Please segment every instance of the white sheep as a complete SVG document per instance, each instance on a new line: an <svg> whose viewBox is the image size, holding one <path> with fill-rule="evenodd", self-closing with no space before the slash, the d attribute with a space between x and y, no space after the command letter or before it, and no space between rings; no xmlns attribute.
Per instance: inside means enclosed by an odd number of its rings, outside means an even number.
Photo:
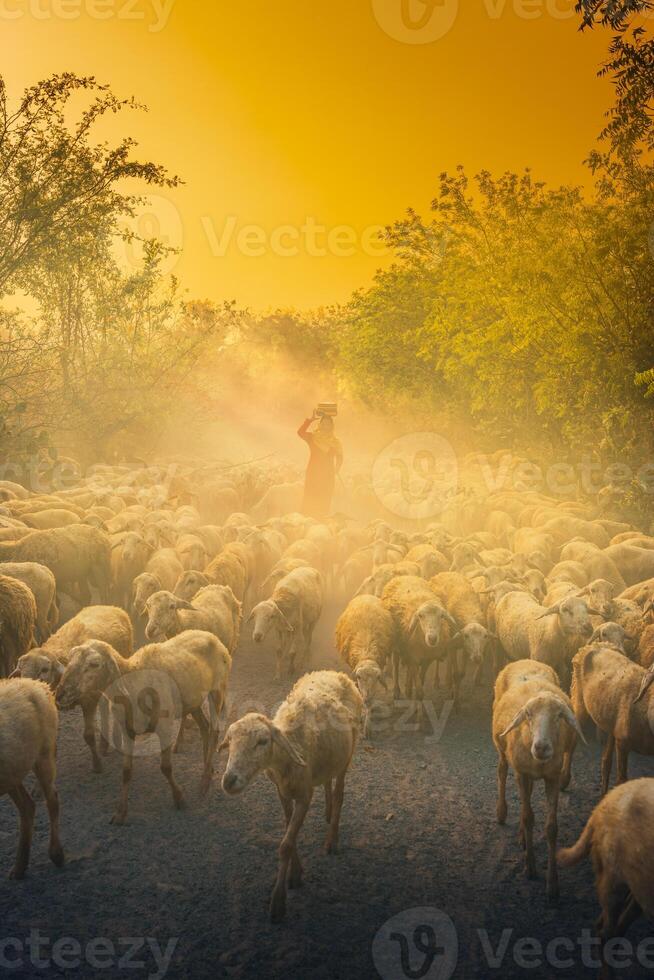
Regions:
<svg viewBox="0 0 654 980"><path fill-rule="evenodd" d="M287 823L286 832L280 845L277 880L271 896L270 913L275 923L285 916L287 881L290 888L300 887L302 876L302 867L297 850L297 838L309 808L315 787L322 785L325 789L328 830L325 848L329 854L336 851L346 775L355 748L363 710L362 699L355 685L345 674L332 671L321 671L304 675L295 685L272 719L260 714L250 713L231 725L220 748L230 750L222 781L223 791L232 797L241 793L260 771L265 771L277 787Z"/></svg>

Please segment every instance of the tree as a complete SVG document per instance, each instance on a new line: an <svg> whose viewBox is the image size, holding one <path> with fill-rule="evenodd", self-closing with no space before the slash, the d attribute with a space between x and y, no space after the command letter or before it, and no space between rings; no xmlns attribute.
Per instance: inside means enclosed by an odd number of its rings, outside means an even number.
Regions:
<svg viewBox="0 0 654 980"><path fill-rule="evenodd" d="M65 73L53 76L26 90L17 107L10 107L4 80L0 78L0 297L18 285L28 289L30 276L46 252L50 254L74 238L91 236L108 223L113 225L119 216L132 213L139 197L119 189L120 182L127 178L136 178L148 185L174 187L179 178L169 176L164 168L152 162L141 163L131 158L135 142L127 137L112 147L92 140L94 126L103 116L129 108L143 108L132 99L118 99L107 86L98 84L94 78ZM77 94L92 95L92 102L83 109L74 123L70 124L71 101Z"/></svg>

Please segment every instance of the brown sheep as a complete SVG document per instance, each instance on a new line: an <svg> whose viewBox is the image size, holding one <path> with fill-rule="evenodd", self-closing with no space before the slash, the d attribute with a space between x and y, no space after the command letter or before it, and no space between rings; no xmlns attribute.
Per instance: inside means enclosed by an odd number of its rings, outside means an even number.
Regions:
<svg viewBox="0 0 654 980"><path fill-rule="evenodd" d="M616 938L624 936L630 925L643 914L654 919L654 823L651 816L654 811L654 779L642 778L615 788L597 805L578 841L573 847L559 850L557 860L560 867L569 868L591 855L595 870L597 891L602 910L600 938L603 958L607 943ZM605 961L601 977L609 980L613 973Z"/></svg>
<svg viewBox="0 0 654 980"><path fill-rule="evenodd" d="M80 704L101 698L105 691L114 705L114 715L119 726L123 756L122 784L118 805L111 822L122 826L127 818L129 784L131 780L135 737L156 731L161 746L161 769L171 788L174 804L179 809L183 804L183 795L173 776L172 755L175 722L191 713L202 734L204 763L200 792L207 793L211 780L213 755L218 742L219 720L225 701L232 658L217 638L207 632L190 630L166 642L143 647L129 659L124 659L109 645L95 639L74 649L56 692L57 703L62 710L69 710ZM146 690L157 695L151 702L167 709L160 713L143 707L143 694ZM210 719L208 723L203 711L204 698L208 698Z"/></svg>
<svg viewBox="0 0 654 980"><path fill-rule="evenodd" d="M573 659L573 678L571 696L577 718L582 722L590 717L597 727L607 735L601 766L602 795L608 791L615 749L617 757L617 783L621 784L628 779L628 759L631 751L654 756L654 690L647 687L648 675L644 668L632 662L614 647L597 645L583 647Z"/></svg>
<svg viewBox="0 0 654 980"><path fill-rule="evenodd" d="M102 600L108 598L111 577L110 562L111 547L109 539L105 533L96 528L80 524L43 531L34 531L17 542L0 542L0 561L36 562L47 566L55 576L58 590L77 595L86 606L90 601L89 583L98 586Z"/></svg>
<svg viewBox="0 0 654 980"><path fill-rule="evenodd" d="M0 678L6 678L12 673L19 658L25 654L34 644L34 635L37 619L37 608L33 593L22 581L0 574Z"/></svg>
<svg viewBox="0 0 654 980"><path fill-rule="evenodd" d="M36 639L40 642L44 642L57 627L59 620L59 612L56 593L56 581L53 574L46 566L31 562L7 562L0 564L0 574L8 576L23 582L32 592L35 599L37 612L36 627Z"/></svg>
<svg viewBox="0 0 654 980"><path fill-rule="evenodd" d="M546 831L548 847L547 896L552 903L558 901L559 889L556 865L557 816L559 792L570 784L572 758L578 737L584 740L570 701L560 687L556 673L547 665L529 659L507 665L496 680L492 725L493 740L498 754L498 789L497 820L504 825L507 816L506 783L509 764L515 773L521 796L520 835L525 854L527 876L534 879L537 873L533 844L534 813L530 804L535 780L544 780L548 804Z"/></svg>
<svg viewBox="0 0 654 980"><path fill-rule="evenodd" d="M85 608L63 625L39 648L33 649L21 656L16 666L15 675L40 680L48 684L52 690L56 689L67 665L73 648L91 639L96 639L108 642L125 657L129 657L133 649L133 637L130 619L126 612L116 607L106 606L91 606ZM91 752L93 771L99 773L103 768L96 744L95 723L98 706L104 704L98 699L86 701L81 705L84 722L84 739ZM105 755L108 748L106 734L101 735L101 749ZM104 720L106 730L107 721L106 716Z"/></svg>
<svg viewBox="0 0 654 980"><path fill-rule="evenodd" d="M0 795L8 794L17 808L20 818L20 835L16 859L10 878L23 879L29 860L35 811L34 801L22 782L28 773L33 771L45 798L50 822L49 857L58 868L64 864L64 854L59 835L59 801L55 784L56 770L56 746L58 718L52 695L46 686L33 680L13 679L0 682Z"/></svg>
<svg viewBox="0 0 654 980"><path fill-rule="evenodd" d="M385 671L392 658L395 639L395 625L391 614L384 606L380 599L374 596L364 595L352 599L338 620L335 631L336 646L340 656L352 671L364 704L364 734L368 734L370 719L379 686L387 690Z"/></svg>

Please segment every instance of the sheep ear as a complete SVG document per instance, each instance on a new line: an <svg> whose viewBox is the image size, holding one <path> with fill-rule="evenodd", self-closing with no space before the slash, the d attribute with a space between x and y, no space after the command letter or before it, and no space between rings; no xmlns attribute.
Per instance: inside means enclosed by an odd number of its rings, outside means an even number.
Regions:
<svg viewBox="0 0 654 980"><path fill-rule="evenodd" d="M177 597L176 600L176 605L177 609L190 610L196 611L196 607L192 603Z"/></svg>
<svg viewBox="0 0 654 980"><path fill-rule="evenodd" d="M418 617L417 613L414 613L409 624L408 632L410 637L416 629L418 624Z"/></svg>
<svg viewBox="0 0 654 980"><path fill-rule="evenodd" d="M16 666L16 667L8 676L9 679L15 678L19 678L22 676L21 673L20 667Z"/></svg>
<svg viewBox="0 0 654 980"><path fill-rule="evenodd" d="M554 615L557 615L559 612L559 605L558 603L555 605L550 607L536 618L538 620Z"/></svg>
<svg viewBox="0 0 654 980"><path fill-rule="evenodd" d="M219 754L225 750L229 748L229 738L227 734L220 744L217 749L217 753Z"/></svg>
<svg viewBox="0 0 654 980"><path fill-rule="evenodd" d="M586 587L582 588L583 589L578 590L577 595L580 597L585 596L589 594L589 590L587 585Z"/></svg>
<svg viewBox="0 0 654 980"><path fill-rule="evenodd" d="M388 687L387 682L383 674L384 673L382 673L379 678L379 682L383 688L384 690L388 692Z"/></svg>
<svg viewBox="0 0 654 980"><path fill-rule="evenodd" d="M270 728L272 739L279 747L283 749L296 764L302 767L306 767L307 763L301 754L295 748L288 739L275 725L271 723Z"/></svg>
<svg viewBox="0 0 654 980"><path fill-rule="evenodd" d="M458 624L456 621L447 610L444 610L444 617L451 627L458 632L459 628Z"/></svg>
<svg viewBox="0 0 654 980"><path fill-rule="evenodd" d="M500 738L506 737L511 732L520 726L525 720L527 715L526 708L522 708L516 715L507 728L500 734Z"/></svg>
<svg viewBox="0 0 654 980"><path fill-rule="evenodd" d="M561 701L563 713L563 718L568 725L572 728L584 744L587 745L587 741L582 731L578 720L574 712L565 702Z"/></svg>
<svg viewBox="0 0 654 980"><path fill-rule="evenodd" d="M457 631L451 638L448 645L450 649L454 649L461 645L462 639L461 631Z"/></svg>
<svg viewBox="0 0 654 980"><path fill-rule="evenodd" d="M651 668L644 676L641 683L640 689L634 701L635 704L642 699L654 682L654 668Z"/></svg>
<svg viewBox="0 0 654 980"><path fill-rule="evenodd" d="M593 608L588 606L587 609L589 615L598 616L599 616L603 619L606 620L606 618L603 613Z"/></svg>

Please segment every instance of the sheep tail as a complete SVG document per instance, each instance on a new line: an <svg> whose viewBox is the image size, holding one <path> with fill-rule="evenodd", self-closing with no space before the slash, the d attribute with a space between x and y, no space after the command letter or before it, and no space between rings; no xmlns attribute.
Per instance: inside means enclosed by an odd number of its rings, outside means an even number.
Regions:
<svg viewBox="0 0 654 980"><path fill-rule="evenodd" d="M565 868L574 866L590 855L593 839L592 817L588 822L576 844L569 848L560 849L557 854L557 863L560 867Z"/></svg>

